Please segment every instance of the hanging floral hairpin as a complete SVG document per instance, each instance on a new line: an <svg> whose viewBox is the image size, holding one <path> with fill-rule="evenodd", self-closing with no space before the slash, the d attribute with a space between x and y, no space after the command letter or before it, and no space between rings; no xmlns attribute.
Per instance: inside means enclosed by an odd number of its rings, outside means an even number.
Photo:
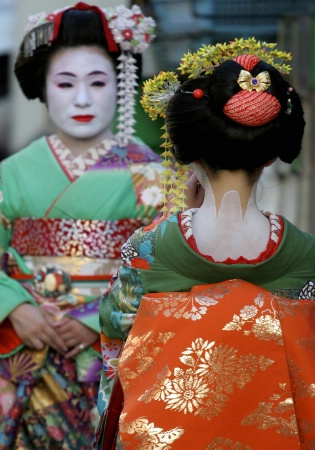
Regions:
<svg viewBox="0 0 315 450"><path fill-rule="evenodd" d="M196 53L188 52L182 57L178 70L180 75L186 75L189 79L213 73L214 69L224 62L239 57L246 59L250 55L255 55L257 61L262 60L272 65L281 73L287 74L291 71L291 67L285 63L292 58L290 53L276 49L277 44L258 41L254 37L247 39L236 39L228 43L212 45L203 45ZM152 120L156 120L158 116L165 119L168 103L180 86L178 75L173 72L160 72L157 76L144 82L141 103L144 109ZM164 190L165 198L163 211L165 214L174 211L174 208L185 209L185 198L183 194L185 189L185 167L173 164L172 158L173 154L171 150L172 146L166 127L164 125L162 138L166 141L160 146L165 150L162 154L164 158L165 174ZM252 77L249 72L242 71L239 83L243 89L247 89L251 91L265 91L270 83L269 74L263 72L256 77ZM182 91L183 93L192 95L197 102L208 97L203 91L197 89L193 92ZM289 97L287 114L291 113ZM174 173L178 175L173 187ZM168 207L171 202L172 206Z"/></svg>
<svg viewBox="0 0 315 450"><path fill-rule="evenodd" d="M120 52L117 77L118 81L118 132L116 136L119 145L123 147L129 142L135 132L134 128L135 122L135 96L137 92L138 80L136 61L134 54L143 54L154 38L155 22L153 18L144 16L139 6L133 5L130 9L122 5L105 9L80 2L72 6L67 6L56 10L50 14L43 12L29 17L23 44L24 57L32 57L35 50L40 46L44 45L49 46L57 38L62 15L66 11L70 9L85 10L91 9L97 11L102 19L109 52Z"/></svg>

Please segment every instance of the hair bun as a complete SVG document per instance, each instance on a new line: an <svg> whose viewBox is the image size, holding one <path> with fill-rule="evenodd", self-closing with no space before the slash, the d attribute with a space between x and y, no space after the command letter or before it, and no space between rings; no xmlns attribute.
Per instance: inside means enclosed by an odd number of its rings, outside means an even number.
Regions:
<svg viewBox="0 0 315 450"><path fill-rule="evenodd" d="M234 121L242 125L255 127L263 125L274 119L280 113L281 106L277 99L272 95L265 92L261 92L242 90L233 96L225 105L223 110L224 114Z"/></svg>

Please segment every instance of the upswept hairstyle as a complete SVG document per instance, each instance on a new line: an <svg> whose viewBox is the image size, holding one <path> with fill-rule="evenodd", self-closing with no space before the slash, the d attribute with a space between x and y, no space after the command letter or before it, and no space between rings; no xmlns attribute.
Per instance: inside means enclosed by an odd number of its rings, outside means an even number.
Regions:
<svg viewBox="0 0 315 450"><path fill-rule="evenodd" d="M177 161L182 164L188 164L197 160L204 160L212 169L243 170L251 172L264 165L273 158L278 157L286 163L291 163L299 154L301 149L305 123L303 110L300 98L296 92L283 77L276 68L263 61L259 61L250 71L250 76L255 77L263 71L268 71L270 78L270 86L266 89L266 93L271 94L280 103L280 111L270 122L257 126L248 126L240 124L233 120L224 112L224 108L228 101L242 90L238 82L239 76L244 67L234 60L228 60L219 65L210 75L202 76L185 81L177 90L170 100L166 112L166 124L170 139L173 145L173 152ZM204 94L200 99L191 94L197 89L201 89Z"/></svg>
<svg viewBox="0 0 315 450"><path fill-rule="evenodd" d="M32 56L25 56L22 42L14 67L14 73L25 96L29 99L39 98L41 102L44 102L44 92L46 75L51 58L58 50L68 48L83 46L97 46L103 49L112 60L117 69L118 59L121 53L119 46L117 51L109 51L100 14L93 10L85 10L69 9L63 13L57 38L51 43L42 45L35 49ZM137 62L138 77L141 77L142 55L137 53L134 57Z"/></svg>

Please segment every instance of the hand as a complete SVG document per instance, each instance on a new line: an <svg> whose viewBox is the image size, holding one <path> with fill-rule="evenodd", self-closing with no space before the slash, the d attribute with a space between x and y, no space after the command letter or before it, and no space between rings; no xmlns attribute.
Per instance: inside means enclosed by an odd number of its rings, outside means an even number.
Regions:
<svg viewBox="0 0 315 450"><path fill-rule="evenodd" d="M53 348L60 353L64 353L68 351L68 347L62 338L56 331L47 321L40 308L28 303L23 303L16 308L9 316L9 318L15 331L25 345L33 349L42 350L47 345Z"/></svg>
<svg viewBox="0 0 315 450"><path fill-rule="evenodd" d="M189 178L186 184L188 188L186 191L186 203L189 209L190 208L199 208L202 204L204 200L204 197L205 193L203 188L200 184L197 177L195 172L188 172L187 175Z"/></svg>
<svg viewBox="0 0 315 450"><path fill-rule="evenodd" d="M99 337L99 333L97 333L88 327L76 320L71 318L65 317L59 321L55 322L54 327L59 335L70 349L71 349L65 356L69 358L73 357L80 353L80 352L94 343Z"/></svg>

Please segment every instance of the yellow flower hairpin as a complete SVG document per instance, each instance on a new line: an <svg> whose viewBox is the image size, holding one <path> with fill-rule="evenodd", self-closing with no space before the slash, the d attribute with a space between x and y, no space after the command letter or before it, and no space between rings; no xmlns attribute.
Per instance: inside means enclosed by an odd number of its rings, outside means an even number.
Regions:
<svg viewBox="0 0 315 450"><path fill-rule="evenodd" d="M228 60L234 60L237 56L247 54L254 55L259 59L273 66L281 73L287 74L291 71L291 67L285 63L291 60L291 54L284 51L275 50L277 44L258 41L254 37L247 39L236 39L228 43L212 45L203 45L196 53L188 52L182 57L178 69L180 75L185 75L192 79L202 75L211 74L217 66ZM180 170L178 164L174 166L173 156L171 151L172 145L165 125L164 124L162 138L166 141L161 145L163 149L164 183L163 181L164 205L162 212L166 215L176 210L186 208L184 192L186 188L185 181L185 166ZM159 117L165 119L168 104L170 100L180 86L178 75L173 72L160 72L159 74L144 82L141 103L144 109L151 119L155 120ZM255 90L266 90L270 85L270 78L268 72L262 72L254 78L249 72L242 70L238 81L242 89ZM192 93L196 99L202 97Z"/></svg>

